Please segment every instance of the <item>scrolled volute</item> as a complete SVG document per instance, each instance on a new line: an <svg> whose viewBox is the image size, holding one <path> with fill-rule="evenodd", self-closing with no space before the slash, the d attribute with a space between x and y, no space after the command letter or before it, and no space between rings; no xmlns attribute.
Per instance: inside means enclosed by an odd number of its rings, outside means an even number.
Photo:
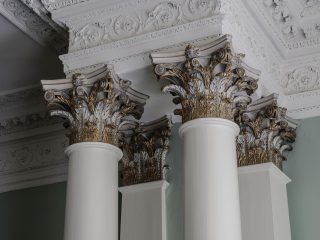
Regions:
<svg viewBox="0 0 320 240"><path fill-rule="evenodd" d="M148 96L134 90L130 87L131 81L120 79L109 66L104 66L92 72L84 74L73 74L71 79L51 80L41 80L45 92L44 96L48 104L49 112L51 116L57 116L67 119L66 127L70 128L70 144L82 142L104 142L119 146L119 141L121 137L121 132L129 128L135 127L135 123L132 119L139 119L143 113L146 100Z"/></svg>
<svg viewBox="0 0 320 240"><path fill-rule="evenodd" d="M292 150L292 145L295 140L297 123L286 115L286 109L278 106L277 101L278 95L273 94L255 101L248 105L247 109L241 112L239 120L240 132L239 136L237 138L237 149L238 165L243 166L271 162L282 169L282 162L286 160L285 151L289 151Z"/></svg>
<svg viewBox="0 0 320 240"><path fill-rule="evenodd" d="M170 53L152 53L151 56L154 66L154 71L159 79L165 79L169 81L169 85L166 85L162 90L176 97L172 100L176 104L181 104L181 109L175 109L174 114L182 116L182 123L196 118L213 117L217 117L227 119L234 121L235 116L238 116L239 111L244 109L251 101L250 95L257 89L257 77L259 72L249 67L242 62L242 55L233 53L229 34L218 39L210 45L199 48L191 45L186 46L185 51Z"/></svg>
<svg viewBox="0 0 320 240"><path fill-rule="evenodd" d="M169 139L171 132L171 120L167 115L161 118L150 122L140 123L133 129L126 132L122 147L124 156L120 162L120 185L129 185L153 181L162 180L166 178L166 173L168 169L168 165L166 161L166 157L169 146Z"/></svg>

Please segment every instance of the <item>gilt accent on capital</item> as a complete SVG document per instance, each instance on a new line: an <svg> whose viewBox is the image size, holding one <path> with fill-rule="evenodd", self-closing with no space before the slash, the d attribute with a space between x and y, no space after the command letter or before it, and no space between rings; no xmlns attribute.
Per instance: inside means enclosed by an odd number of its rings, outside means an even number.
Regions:
<svg viewBox="0 0 320 240"><path fill-rule="evenodd" d="M49 112L51 116L57 116L67 119L66 126L70 131L69 137L70 139L70 144L82 142L103 142L119 146L119 142L123 131L135 127L137 123L133 120L140 118L144 110L144 106L148 96L134 90L130 87L131 81L120 79L109 66L104 66L90 73L82 74L73 74L72 79L50 80L41 80L45 94L45 98L48 103Z"/></svg>
<svg viewBox="0 0 320 240"><path fill-rule="evenodd" d="M290 118L286 114L286 109L278 106L277 100L278 96L276 94L272 94L264 98L261 98L248 105L247 109L241 112L239 120L240 132L239 136L237 138L237 150L238 166L243 166L271 162L281 169L282 169L282 162L286 160L285 151L288 151L292 150L292 145L296 137L296 132L297 122Z"/></svg>
<svg viewBox="0 0 320 240"><path fill-rule="evenodd" d="M182 122L186 122L198 118L215 117L227 119L233 121L240 111L244 109L252 101L250 96L257 88L257 83L258 71L248 67L242 61L243 55L234 53L231 43L231 36L225 35L209 45L201 47L196 47L191 45L187 45L184 52L183 51L172 53L152 53L151 56L154 66L154 71L159 79L169 80L170 84L165 86L162 90L176 97L172 100L176 104L181 104L181 109L175 109L174 114L182 116Z"/></svg>
<svg viewBox="0 0 320 240"><path fill-rule="evenodd" d="M129 185L154 181L162 180L166 179L166 174L169 167L166 161L166 158L169 147L169 140L171 133L171 119L165 115L164 117L145 123L139 123L133 131L128 131L125 135L122 147L123 153L124 155L120 162L120 185L124 186Z"/></svg>

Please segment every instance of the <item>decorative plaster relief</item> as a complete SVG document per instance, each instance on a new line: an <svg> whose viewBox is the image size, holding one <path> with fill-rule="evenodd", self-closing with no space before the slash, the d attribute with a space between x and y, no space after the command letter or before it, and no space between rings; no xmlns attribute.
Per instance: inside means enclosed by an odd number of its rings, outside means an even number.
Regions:
<svg viewBox="0 0 320 240"><path fill-rule="evenodd" d="M306 38L309 39L317 37L320 37L320 22L318 23L311 24L304 26L302 26L302 30Z"/></svg>
<svg viewBox="0 0 320 240"><path fill-rule="evenodd" d="M115 62L119 63L120 62L138 55L144 54L153 50L179 44L179 46L183 40L183 42L187 41L191 42L197 40L194 38L202 39L211 36L215 37L216 35L221 33L221 26L222 16L220 15L198 20L188 23L164 29L154 32L147 33L140 35L112 42L98 46L69 53L65 55L61 55L60 58L63 61L65 72L69 72L75 69L103 62L112 64ZM147 57L148 65L150 64L150 60ZM125 66L125 70L127 70L129 66Z"/></svg>
<svg viewBox="0 0 320 240"><path fill-rule="evenodd" d="M283 55L286 56L289 52L308 47L318 47L320 44L320 36L314 36L307 38L303 30L303 24L299 21L300 17L293 14L285 0L265 0L257 1L241 0L245 2L246 2L247 7L251 9L255 14L250 13L255 17L256 21L260 21L262 25L264 30L264 34L266 34L275 41Z"/></svg>
<svg viewBox="0 0 320 240"><path fill-rule="evenodd" d="M261 73L259 80L259 87L264 92L280 92L278 84L281 78L281 74L279 66L281 63L279 52L275 51L275 47L264 39L265 34L250 13L242 1L238 1L226 0L222 6L223 7L222 11L225 15L223 23L223 33L232 35L234 46L236 48L240 51L246 54L246 59L251 62L247 62L254 68L263 70Z"/></svg>
<svg viewBox="0 0 320 240"><path fill-rule="evenodd" d="M35 141L23 141L22 143L14 144L15 145L2 144L0 155L0 176L7 174L11 174L19 172L29 171L35 169L51 166L63 164L65 163L66 159L64 155L64 150L68 145L68 139L62 135L57 139L45 139L39 138Z"/></svg>
<svg viewBox="0 0 320 240"><path fill-rule="evenodd" d="M67 46L68 44L66 34L62 28L60 27L49 18L45 15L39 13L39 15L32 10L20 0L0 0L0 12L18 27L36 41L43 45L47 46L53 49L59 53L59 54L67 52Z"/></svg>
<svg viewBox="0 0 320 240"><path fill-rule="evenodd" d="M285 94L289 95L294 94L300 93L308 91L316 90L320 88L320 66L310 65L308 66L303 66L287 73L285 75L285 81L281 82L284 89Z"/></svg>
<svg viewBox="0 0 320 240"><path fill-rule="evenodd" d="M32 129L34 129L42 127L46 127L58 124L63 122L60 119L56 118L50 118L47 112L39 112L30 114L27 115L19 116L8 119L0 120L0 138L3 136Z"/></svg>
<svg viewBox="0 0 320 240"><path fill-rule="evenodd" d="M70 31L70 52L88 48L139 35L149 32L155 31L185 23L210 16L214 14L219 5L216 0L187 0L180 4L179 1L170 1L161 3L151 9L147 9L137 13L133 13L126 15L120 15L105 19L101 21L91 23L87 23L82 26L75 29L71 26Z"/></svg>
<svg viewBox="0 0 320 240"><path fill-rule="evenodd" d="M47 10L50 11L61 9L67 7L68 7L79 4L83 2L91 1L89 0L41 0L41 1L44 5Z"/></svg>
<svg viewBox="0 0 320 240"><path fill-rule="evenodd" d="M300 15L302 17L308 17L314 15L320 14L320 0L301 0L304 2L305 6L301 12Z"/></svg>
<svg viewBox="0 0 320 240"><path fill-rule="evenodd" d="M272 10L271 12L273 19L277 22L281 29L281 31L284 35L288 37L292 37L296 36L297 32L297 26L294 20L289 8L287 6L284 0L263 0L264 5L268 7Z"/></svg>

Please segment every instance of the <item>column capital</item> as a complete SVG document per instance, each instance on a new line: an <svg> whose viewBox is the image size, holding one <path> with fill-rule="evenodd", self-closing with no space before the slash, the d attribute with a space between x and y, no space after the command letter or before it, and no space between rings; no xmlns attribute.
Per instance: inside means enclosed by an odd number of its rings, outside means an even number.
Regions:
<svg viewBox="0 0 320 240"><path fill-rule="evenodd" d="M181 104L181 109L175 109L174 114L182 116L182 122L200 118L223 118L233 121L240 110L245 108L247 104L251 102L250 96L257 88L257 79L259 72L249 67L242 62L243 55L234 53L232 46L230 35L226 35L205 46L199 47L187 45L184 51L165 53L152 53L151 58L154 65L154 70L159 79L165 79L169 80L170 84L165 86L162 90L176 96L172 101L176 104Z"/></svg>
<svg viewBox="0 0 320 240"><path fill-rule="evenodd" d="M121 181L121 185L129 185L148 182L152 181L165 180L167 171L169 167L166 161L166 157L169 147L169 140L171 133L171 119L167 116L149 122L139 123L134 130L126 133L122 148L124 155L121 161L122 168L120 169Z"/></svg>
<svg viewBox="0 0 320 240"><path fill-rule="evenodd" d="M70 144L82 142L102 142L111 144L118 146L121 135L121 131L125 130L136 125L132 118L139 119L144 111L144 106L148 96L134 90L130 87L131 81L120 79L109 66L104 66L90 73L74 74L69 79L49 80L42 80L41 83L45 92L44 96L48 104L49 112L51 116L58 116L67 119L67 126L70 130Z"/></svg>
<svg viewBox="0 0 320 240"><path fill-rule="evenodd" d="M237 139L237 149L238 165L241 166L257 164L261 163L272 162L281 169L282 167L282 161L286 159L284 152L292 149L292 145L296 137L296 132L297 122L286 115L286 109L278 106L277 100L278 96L277 94L272 94L268 96L257 100L248 105L247 109L240 114L239 123L241 131Z"/></svg>

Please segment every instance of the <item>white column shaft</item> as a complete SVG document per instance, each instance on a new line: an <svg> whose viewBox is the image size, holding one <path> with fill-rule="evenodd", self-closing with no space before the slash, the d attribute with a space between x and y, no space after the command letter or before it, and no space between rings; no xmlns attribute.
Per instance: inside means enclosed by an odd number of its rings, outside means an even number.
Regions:
<svg viewBox="0 0 320 240"><path fill-rule="evenodd" d="M64 239L67 240L118 240L118 160L122 158L122 153L120 149L110 144L102 143L85 142L71 145L65 150L69 158L66 211L65 220L65 230Z"/></svg>
<svg viewBox="0 0 320 240"><path fill-rule="evenodd" d="M239 131L239 127L231 121L217 118L203 118L190 121L182 125L180 129L180 135L183 139L184 178L185 218L185 240L241 240L241 232L239 194L235 138Z"/></svg>
<svg viewBox="0 0 320 240"><path fill-rule="evenodd" d="M291 232L288 206L287 191L286 186L291 180L272 163L265 163L250 166L246 166L238 168L239 174L240 200L242 224L242 235L244 240L291 240Z"/></svg>
<svg viewBox="0 0 320 240"><path fill-rule="evenodd" d="M166 215L165 192L166 189L169 184L165 180L145 183L122 187L119 189L122 194L121 228L120 240L166 240Z"/></svg>

